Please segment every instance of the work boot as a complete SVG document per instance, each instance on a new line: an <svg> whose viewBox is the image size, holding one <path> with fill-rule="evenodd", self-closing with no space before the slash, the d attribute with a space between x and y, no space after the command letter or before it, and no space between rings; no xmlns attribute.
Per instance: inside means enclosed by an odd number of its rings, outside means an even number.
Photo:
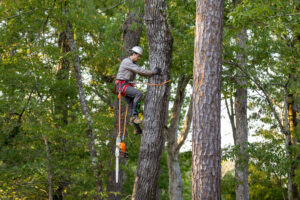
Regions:
<svg viewBox="0 0 300 200"><path fill-rule="evenodd" d="M141 124L143 121L137 118L139 117L136 115L135 115L130 118L130 122L136 124Z"/></svg>

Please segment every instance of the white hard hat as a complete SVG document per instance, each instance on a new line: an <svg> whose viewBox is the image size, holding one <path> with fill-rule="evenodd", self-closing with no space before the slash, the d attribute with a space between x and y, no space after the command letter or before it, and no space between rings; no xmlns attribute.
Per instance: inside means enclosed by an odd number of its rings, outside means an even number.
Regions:
<svg viewBox="0 0 300 200"><path fill-rule="evenodd" d="M138 54L142 55L143 49L142 48L138 46L135 46L130 50Z"/></svg>

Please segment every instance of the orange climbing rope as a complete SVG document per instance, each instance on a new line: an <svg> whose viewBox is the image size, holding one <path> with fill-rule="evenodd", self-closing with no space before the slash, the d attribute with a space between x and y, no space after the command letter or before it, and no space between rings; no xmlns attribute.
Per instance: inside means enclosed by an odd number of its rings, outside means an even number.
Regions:
<svg viewBox="0 0 300 200"><path fill-rule="evenodd" d="M126 105L126 109L125 116L124 125L123 138L125 137L126 127L126 123L128 108L128 104Z"/></svg>
<svg viewBox="0 0 300 200"><path fill-rule="evenodd" d="M119 100L119 135L117 136L121 137L121 90L119 90L118 98Z"/></svg>
<svg viewBox="0 0 300 200"><path fill-rule="evenodd" d="M169 80L167 81L166 81L162 83L158 84L146 83L135 83L137 84L141 84L153 86L161 86L166 84L171 81Z"/></svg>
<svg viewBox="0 0 300 200"><path fill-rule="evenodd" d="M118 136L122 137L121 136L121 93L119 90L118 100L119 98L119 132ZM128 103L126 106L126 110L124 124L123 139L125 136L126 128L126 124L128 109Z"/></svg>

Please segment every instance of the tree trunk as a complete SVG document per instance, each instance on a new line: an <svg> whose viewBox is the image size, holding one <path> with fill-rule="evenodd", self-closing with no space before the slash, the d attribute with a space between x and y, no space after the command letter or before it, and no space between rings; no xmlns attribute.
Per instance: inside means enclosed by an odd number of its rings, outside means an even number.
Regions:
<svg viewBox="0 0 300 200"><path fill-rule="evenodd" d="M288 130L285 132L290 133L286 135L286 144L288 155L291 161L292 161L291 164L290 169L288 173L288 199L291 200L299 200L298 185L296 181L295 180L296 171L298 166L297 165L297 160L295 163L295 160L299 159L299 155L294 151L292 149L297 147L298 144L297 139L299 137L299 133L297 133L298 120L297 117L297 107L294 98L293 94L289 94L287 98L285 99L286 105L286 126ZM287 94L287 88L286 90L286 96Z"/></svg>
<svg viewBox="0 0 300 200"><path fill-rule="evenodd" d="M222 40L223 18L224 0L197 0L196 7L196 27L195 36L194 59L193 103L193 125L192 148L192 155L193 165L192 172L192 192L193 200L200 200L204 199L221 200L221 145L220 122L221 92L221 78L222 56Z"/></svg>
<svg viewBox="0 0 300 200"><path fill-rule="evenodd" d="M122 38L124 42L123 41L123 46L122 59L128 56L128 53L131 48L138 45L142 31L143 22L142 19L143 15L142 8L137 5L139 5L141 0L131 0L131 4L136 4L133 9L131 9L126 20L123 25L123 29Z"/></svg>
<svg viewBox="0 0 300 200"><path fill-rule="evenodd" d="M128 56L128 53L131 48L138 45L142 31L142 15L141 8L135 8L130 11L126 20L123 25L123 32L122 36L123 40L123 49L121 59L123 59ZM115 170L112 170L109 175L109 179L107 187L108 195L108 200L117 200L121 199L121 194L122 187L124 180L124 173L122 169L119 169L119 180L117 184L115 180L116 173L115 175ZM112 153L114 158L115 158L114 154L115 150L115 141L118 134L119 127L118 108L118 101L116 96L116 100L114 116L115 120L113 132L112 143L113 144L112 149ZM120 165L125 165L126 160L120 157ZM125 110L123 105L121 111L121 116L124 116L124 112ZM138 26L138 29L133 29L133 26ZM124 120L123 118L121 124L124 125ZM134 0L130 3L138 3L134 1ZM127 115L127 119L129 119L128 117Z"/></svg>
<svg viewBox="0 0 300 200"><path fill-rule="evenodd" d="M297 91L296 91L292 89L289 91L293 91L288 95L287 104L288 108L288 115L289 131L291 138L290 148L294 148L295 149L299 148L300 128L300 101L297 94ZM293 151L291 168L290 171L290 175L289 173L290 179L288 180L292 183L289 183L291 192L291 196L293 200L299 200L299 197L298 184L295 180L296 171L298 167L298 164L300 160L300 155L299 151ZM290 67L291 72L289 73L290 84L295 84L299 82L299 76L297 75L296 68ZM295 38L295 43L300 43L300 34L297 34ZM292 47L296 52L295 44L294 45L293 43ZM299 5L296 9L298 12L300 9Z"/></svg>
<svg viewBox="0 0 300 200"><path fill-rule="evenodd" d="M67 125L68 123L68 104L67 106L68 101L68 97L65 92L65 88L68 87L65 83L69 80L70 66L70 61L65 56L65 54L71 51L68 41L66 32L64 31L59 34L58 44L60 48L61 53L63 56L59 63L58 70L56 76L58 84L58 88L56 88L55 105L55 115L59 115L59 121L60 119L59 125Z"/></svg>
<svg viewBox="0 0 300 200"><path fill-rule="evenodd" d="M68 125L68 104L69 98L68 93L65 92L68 88L70 68L70 63L69 59L65 57L65 54L71 51L68 41L66 31L64 31L59 34L58 45L60 47L60 51L62 55L62 58L59 63L58 67L58 71L56 75L55 97L54 102L55 109L54 110L55 117L57 121L57 127L62 127ZM68 185L70 179L68 178L69 174L58 174L59 181L58 185L54 191L53 200L63 200L63 192ZM60 137L60 143L57 143L62 152L66 152L66 145L68 141L63 138L65 137Z"/></svg>
<svg viewBox="0 0 300 200"><path fill-rule="evenodd" d="M235 188L236 195L236 200L248 200L249 198L248 170L248 155L247 151L248 145L248 138L247 103L247 80L243 77L243 73L239 71L236 79L237 85L235 100L236 128L235 145L239 146L239 155L236 160L235 165L236 190ZM238 64L244 68L246 65L246 57L245 53L246 47L246 37L247 39L246 29L243 28L237 35L238 42L237 42L239 46L242 51L237 53Z"/></svg>
<svg viewBox="0 0 300 200"><path fill-rule="evenodd" d="M193 105L193 103L192 98L191 100L185 121L184 126L180 134L180 135L175 144L169 147L169 143L168 146L167 152L168 158L168 162L169 182L169 192L170 200L178 200L182 199L183 194L182 193L182 179L178 156L180 148L186 139L191 125L193 110L192 111ZM169 134L173 134L169 131L168 135Z"/></svg>
<svg viewBox="0 0 300 200"><path fill-rule="evenodd" d="M164 145L164 137L163 133L164 127L167 123L168 115L168 101L170 86L167 84L162 86L148 86L145 101L143 133L141 140L141 143L139 155L139 159L132 199L137 200L147 199L148 200L152 200L156 199L158 178L159 174L161 153ZM172 46L173 40L166 19L166 2L163 0L145 0L145 15L147 35L149 44L149 61L150 69L154 69L156 67L160 67L162 70L162 74L153 76L149 79L151 83L161 83L169 80L169 71L171 63L172 51Z"/></svg>
<svg viewBox="0 0 300 200"><path fill-rule="evenodd" d="M87 131L87 135L89 139L89 146L90 154L92 162L93 170L96 181L97 192L100 194L102 191L102 182L99 177L98 170L98 165L96 149L95 144L94 135L92 127L92 120L90 112L86 101L85 92L83 86L79 57L77 53L77 48L76 43L74 39L74 36L72 27L70 23L68 23L67 28L67 36L71 51L73 55L73 63L75 71L76 77L77 87L78 85L79 99L83 115L87 121L88 128Z"/></svg>
<svg viewBox="0 0 300 200"><path fill-rule="evenodd" d="M50 151L48 143L48 141L47 137L44 136L44 141L46 149L46 153L47 167L48 184L48 192L49 200L53 200L53 194L52 177L52 173L50 163L51 163L50 158Z"/></svg>
<svg viewBox="0 0 300 200"><path fill-rule="evenodd" d="M180 79L178 85L174 104L172 109L170 125L167 132L167 154L168 158L167 161L168 165L169 183L169 194L170 200L182 200L182 178L179 163L178 156L180 148L181 147L177 148L179 144L184 142L185 139L180 142L177 141L178 127L180 121L180 117L182 106L185 96L185 90L190 78L184 75ZM186 117L190 117L192 109L190 109ZM188 131L183 129L186 135L181 137L186 138Z"/></svg>

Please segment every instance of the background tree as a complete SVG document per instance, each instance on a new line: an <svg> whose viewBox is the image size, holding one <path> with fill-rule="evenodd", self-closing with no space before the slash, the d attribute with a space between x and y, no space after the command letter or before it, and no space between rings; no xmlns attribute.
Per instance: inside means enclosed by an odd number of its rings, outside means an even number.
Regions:
<svg viewBox="0 0 300 200"><path fill-rule="evenodd" d="M294 67L293 62L298 55L297 51L291 51L291 48L297 32L293 24L295 24L294 17L296 10L293 2L273 2L271 3L251 2L246 1L237 6L235 10L229 14L229 20L230 24L236 27L246 27L248 38L246 53L248 56L248 61L246 66L242 68L238 61L234 57L230 57L230 62L225 61L225 64L230 64L244 74L251 82L251 91L256 94L251 96L250 108L258 109L253 112L251 119L254 120L260 119L264 124L270 124L271 128L278 128L277 132L281 132L285 136L286 140L287 154L290 159L291 168L288 173L289 179L289 199L297 198L297 187L293 180L293 169L297 164L295 157L297 142L290 142L291 135L288 123L288 119L287 115L288 109L287 97L289 92L287 88L293 88L294 82L290 82L289 73ZM225 60L227 56L234 51L234 48L227 48L225 55ZM292 62L284 61L287 55ZM296 71L293 71L294 77L298 76ZM282 24L288 22L288 27ZM231 40L227 40L229 45ZM261 29L256 29L261 26Z"/></svg>
<svg viewBox="0 0 300 200"><path fill-rule="evenodd" d="M248 143L248 132L247 105L248 93L247 89L248 81L247 77L240 70L234 66L230 66L230 68L225 71L223 78L225 84L223 84L223 91L227 112L231 122L234 144L240 148L240 157L236 157L235 166L236 190L236 199L249 199L248 172L248 155L247 151ZM227 51L233 50L230 59L234 59L239 66L244 67L247 65L247 27L243 26L243 25L236 27L232 24L225 24L225 28L230 29L229 34L225 36L227 41L225 42L224 49L225 58L226 60L228 55ZM228 2L226 10L234 10L242 1L233 1L232 3ZM226 84L226 82L230 82L230 84Z"/></svg>
<svg viewBox="0 0 300 200"><path fill-rule="evenodd" d="M166 140L167 144L166 147L168 166L169 184L169 198L173 200L176 199L182 199L184 194L182 192L184 188L180 166L179 156L181 148L189 133L192 120L192 101L190 97L190 91L192 75L193 57L193 40L195 17L194 12L195 6L195 2L184 2L179 0L179 1L168 2L168 19L173 38L174 38L172 64L171 76L172 82L170 103L172 107L169 112L169 125L166 134ZM185 71L184 75L181 71Z"/></svg>

